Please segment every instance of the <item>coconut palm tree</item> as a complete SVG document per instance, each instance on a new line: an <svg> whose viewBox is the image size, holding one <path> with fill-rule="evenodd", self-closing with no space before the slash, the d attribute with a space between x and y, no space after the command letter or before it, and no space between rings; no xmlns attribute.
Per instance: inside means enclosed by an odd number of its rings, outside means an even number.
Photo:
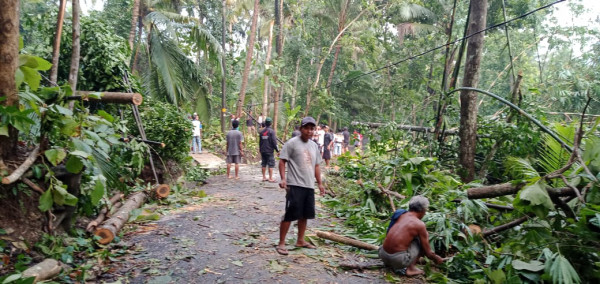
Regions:
<svg viewBox="0 0 600 284"><path fill-rule="evenodd" d="M140 63L144 68L140 68L143 87L149 95L177 106L194 109L205 122L209 117L210 109L203 75L198 67L199 62L194 62L191 58L197 57L192 54L186 54L179 46L184 42L195 50L201 50L207 54L208 63L220 67L222 51L219 41L195 18L181 15L179 12L183 6L179 1L162 1L145 2L140 9L144 20L144 31L145 41L139 41L143 58ZM155 6L147 6L151 3Z"/></svg>

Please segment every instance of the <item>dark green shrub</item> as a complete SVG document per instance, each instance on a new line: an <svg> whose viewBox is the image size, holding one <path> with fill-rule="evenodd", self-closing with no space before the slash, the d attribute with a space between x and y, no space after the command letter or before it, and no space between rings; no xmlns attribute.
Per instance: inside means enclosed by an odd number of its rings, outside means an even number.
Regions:
<svg viewBox="0 0 600 284"><path fill-rule="evenodd" d="M148 140L161 142L165 144L164 148L151 145L152 152L157 154L164 160L173 160L177 162L183 162L188 155L190 145L192 130L192 124L178 108L168 103L162 102L145 97L143 104L139 107L141 120L144 126L145 132ZM140 137L138 129L134 122L133 115L128 127L136 137Z"/></svg>

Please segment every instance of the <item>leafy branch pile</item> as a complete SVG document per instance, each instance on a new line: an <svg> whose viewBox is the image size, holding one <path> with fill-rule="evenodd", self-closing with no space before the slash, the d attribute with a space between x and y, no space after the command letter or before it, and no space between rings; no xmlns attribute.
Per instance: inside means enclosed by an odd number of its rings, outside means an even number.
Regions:
<svg viewBox="0 0 600 284"><path fill-rule="evenodd" d="M322 202L331 207L335 215L344 220L346 227L342 233L376 245L382 244L393 208L406 207L410 197L419 194L428 197L431 203L430 210L424 219L430 234L430 241L437 253L451 258L436 270L427 265L429 281L440 282L514 283L548 281L555 283L595 282L600 278L600 210L598 152L600 139L595 136L595 126L583 134L581 160L569 164L570 153L548 136L542 134L537 153L528 156L507 158L501 169L507 169L504 178L514 185L522 184L515 196L498 196L484 201L468 199L468 188L486 187L478 183L462 184L449 167L433 158L419 157L426 144L416 145L413 138L391 127L384 127L370 134L370 148L362 155L344 154L338 158L339 173L330 174L328 184L335 185L336 198L327 198ZM572 189L581 192L584 203L571 190L571 195L558 201L546 192L547 187ZM555 125L554 129L565 137L571 137L570 143L573 147L573 134L577 132L574 126ZM507 227L502 226L520 219L520 223ZM557 169L569 165L567 170L558 174ZM395 192L394 197L387 197L385 190ZM553 173L555 178L546 178Z"/></svg>

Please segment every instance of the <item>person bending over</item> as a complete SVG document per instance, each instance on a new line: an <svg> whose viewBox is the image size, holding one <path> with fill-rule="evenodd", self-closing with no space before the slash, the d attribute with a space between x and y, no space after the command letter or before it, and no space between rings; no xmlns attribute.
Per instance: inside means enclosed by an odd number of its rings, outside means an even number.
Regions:
<svg viewBox="0 0 600 284"><path fill-rule="evenodd" d="M424 271L416 267L416 263L419 257L424 255L439 264L443 262L443 259L432 251L429 242L429 235L426 229L425 223L421 220L425 215L429 205L428 199L419 195L412 198L409 203L409 210L397 210L392 218L392 222L388 228L388 232L383 244L379 249L379 256L386 266L390 267L396 272L404 273L408 276L423 274Z"/></svg>

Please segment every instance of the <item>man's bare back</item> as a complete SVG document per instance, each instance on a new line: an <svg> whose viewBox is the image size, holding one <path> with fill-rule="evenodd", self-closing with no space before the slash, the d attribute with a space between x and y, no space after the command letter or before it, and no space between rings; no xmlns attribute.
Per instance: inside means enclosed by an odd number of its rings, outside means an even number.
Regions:
<svg viewBox="0 0 600 284"><path fill-rule="evenodd" d="M383 245L385 251L391 254L398 252L405 251L409 248L412 241L416 238L421 239L420 235L424 230L426 234L425 224L416 216L412 212L407 212L399 217L399 218L389 231Z"/></svg>

